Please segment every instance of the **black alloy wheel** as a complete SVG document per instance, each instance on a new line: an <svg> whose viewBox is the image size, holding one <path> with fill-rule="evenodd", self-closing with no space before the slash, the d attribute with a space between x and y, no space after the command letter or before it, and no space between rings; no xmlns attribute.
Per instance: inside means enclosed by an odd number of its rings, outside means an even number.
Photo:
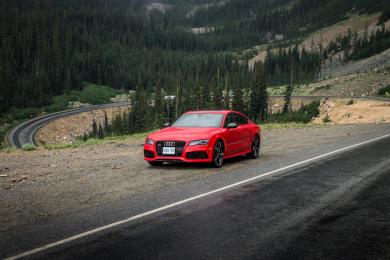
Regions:
<svg viewBox="0 0 390 260"><path fill-rule="evenodd" d="M223 165L224 159L224 147L222 141L217 141L215 145L214 144L213 162L213 166L217 168L219 168Z"/></svg>
<svg viewBox="0 0 390 260"><path fill-rule="evenodd" d="M253 138L251 146L251 151L252 152L248 153L248 157L252 158L253 159L258 158L260 154L260 139L257 135Z"/></svg>

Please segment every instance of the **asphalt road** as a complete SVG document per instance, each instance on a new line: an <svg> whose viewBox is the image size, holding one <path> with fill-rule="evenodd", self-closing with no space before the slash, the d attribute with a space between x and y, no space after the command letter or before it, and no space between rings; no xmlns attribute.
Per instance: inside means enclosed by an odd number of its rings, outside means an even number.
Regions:
<svg viewBox="0 0 390 260"><path fill-rule="evenodd" d="M40 128L49 123L55 120L63 117L93 110L101 109L105 108L125 106L129 106L129 103L111 103L113 104L96 105L79 108L67 110L50 114L37 117L27 121L17 126L8 133L7 137L7 141L10 146L17 148L21 148L25 144L29 144L27 143L38 145L35 141L35 135Z"/></svg>
<svg viewBox="0 0 390 260"><path fill-rule="evenodd" d="M82 237L29 256L31 258L49 258L76 259L84 258L169 259L297 259L325 259L346 258L353 259L390 258L390 206L388 202L390 198L390 137L387 138L305 164L241 185L153 214ZM25 239L33 239L34 233L26 230ZM98 214L92 215L95 221L100 218ZM51 241L56 241L56 237L50 237ZM36 235L46 235L37 231ZM79 221L89 221L85 218Z"/></svg>

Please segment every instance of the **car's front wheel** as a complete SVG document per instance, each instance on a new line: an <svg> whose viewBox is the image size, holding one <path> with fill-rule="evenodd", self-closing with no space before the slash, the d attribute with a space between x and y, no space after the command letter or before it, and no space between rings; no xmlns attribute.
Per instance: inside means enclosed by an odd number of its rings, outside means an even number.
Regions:
<svg viewBox="0 0 390 260"><path fill-rule="evenodd" d="M148 161L148 163L152 166L161 166L163 163L164 162L156 161Z"/></svg>
<svg viewBox="0 0 390 260"><path fill-rule="evenodd" d="M248 157L254 159L259 157L260 151L260 140L259 136L256 135L253 139L251 145L251 151L252 152L248 153Z"/></svg>
<svg viewBox="0 0 390 260"><path fill-rule="evenodd" d="M224 147L222 141L221 142L220 140L216 142L214 146L213 159L213 166L217 168L219 168L223 165L224 159Z"/></svg>

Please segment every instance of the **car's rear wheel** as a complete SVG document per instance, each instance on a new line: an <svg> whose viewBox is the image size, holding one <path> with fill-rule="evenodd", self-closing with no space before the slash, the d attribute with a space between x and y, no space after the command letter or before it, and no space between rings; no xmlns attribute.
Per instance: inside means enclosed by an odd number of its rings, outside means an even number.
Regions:
<svg viewBox="0 0 390 260"><path fill-rule="evenodd" d="M260 140L259 136L256 135L253 139L251 145L251 151L252 152L248 153L248 157L254 159L259 157L260 151Z"/></svg>
<svg viewBox="0 0 390 260"><path fill-rule="evenodd" d="M224 147L222 141L221 142L220 140L216 142L214 146L213 159L213 166L217 168L219 168L223 165L224 157Z"/></svg>
<svg viewBox="0 0 390 260"><path fill-rule="evenodd" d="M148 163L152 166L161 166L163 163L164 162L156 161L148 161Z"/></svg>

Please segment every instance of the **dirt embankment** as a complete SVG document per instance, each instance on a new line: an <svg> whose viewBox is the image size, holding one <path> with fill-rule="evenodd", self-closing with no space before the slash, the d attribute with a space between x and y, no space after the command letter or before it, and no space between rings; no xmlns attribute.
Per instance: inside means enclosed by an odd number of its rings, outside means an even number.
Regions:
<svg viewBox="0 0 390 260"><path fill-rule="evenodd" d="M285 99L283 96L279 96L275 97L276 96L273 96L269 97L269 104L268 109L269 113L281 113L285 104ZM314 97L292 97L291 100L291 107L292 111L295 111L301 108L302 106L307 105L311 103L320 99L321 98L317 97L313 96Z"/></svg>
<svg viewBox="0 0 390 260"><path fill-rule="evenodd" d="M95 119L97 124L104 124L104 116L106 112L109 122L110 122L113 116L122 112L130 108L108 108L96 110L91 111L69 116L51 122L39 130L36 136L36 141L41 144L45 145L56 144L73 143L76 139L84 134L84 132L89 133L92 129L93 118Z"/></svg>
<svg viewBox="0 0 390 260"><path fill-rule="evenodd" d="M359 100L347 99L337 100L331 99L322 102L320 106L320 116L314 120L314 123L321 124L325 123L338 124L355 124L378 123L390 123L390 102L383 101L367 100Z"/></svg>

